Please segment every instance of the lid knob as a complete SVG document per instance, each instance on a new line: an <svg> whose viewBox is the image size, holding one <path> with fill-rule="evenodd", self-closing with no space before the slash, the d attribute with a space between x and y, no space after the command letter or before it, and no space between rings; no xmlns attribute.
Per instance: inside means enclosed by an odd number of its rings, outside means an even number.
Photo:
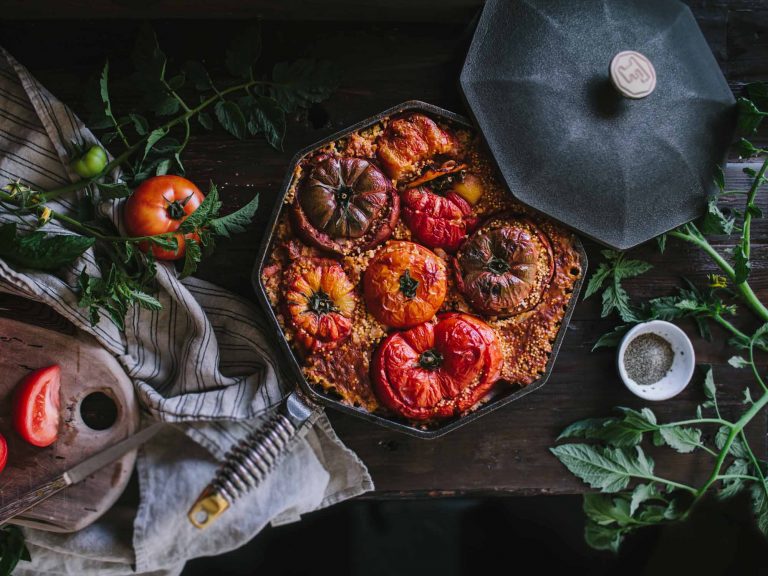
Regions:
<svg viewBox="0 0 768 576"><path fill-rule="evenodd" d="M649 59L637 51L622 51L615 55L610 64L610 77L615 88L625 97L633 99L641 99L651 94L656 86L656 72Z"/></svg>

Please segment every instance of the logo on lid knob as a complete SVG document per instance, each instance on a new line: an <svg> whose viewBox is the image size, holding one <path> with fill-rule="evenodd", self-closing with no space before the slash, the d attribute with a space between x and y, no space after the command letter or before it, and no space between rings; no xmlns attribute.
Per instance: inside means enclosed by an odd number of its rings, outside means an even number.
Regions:
<svg viewBox="0 0 768 576"><path fill-rule="evenodd" d="M610 73L612 83L620 93L629 98L638 99L643 98L652 93L656 86L656 72L650 60L640 53L635 51L621 51L611 60Z"/></svg>

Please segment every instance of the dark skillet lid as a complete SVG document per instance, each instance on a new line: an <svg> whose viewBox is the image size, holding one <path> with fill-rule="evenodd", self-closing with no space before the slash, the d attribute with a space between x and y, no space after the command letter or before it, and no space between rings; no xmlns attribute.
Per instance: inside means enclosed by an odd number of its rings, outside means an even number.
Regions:
<svg viewBox="0 0 768 576"><path fill-rule="evenodd" d="M461 85L466 101L512 193L522 202L613 248L625 250L704 214L707 196L712 191L716 166L723 161L734 132L736 106L732 94L689 8L676 0L487 0L461 74Z"/></svg>

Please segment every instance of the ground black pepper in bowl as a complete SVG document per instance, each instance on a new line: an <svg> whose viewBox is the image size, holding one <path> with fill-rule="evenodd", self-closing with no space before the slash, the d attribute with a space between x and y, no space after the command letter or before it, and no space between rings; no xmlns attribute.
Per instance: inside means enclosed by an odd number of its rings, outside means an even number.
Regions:
<svg viewBox="0 0 768 576"><path fill-rule="evenodd" d="M672 366L674 358L674 352L669 342L657 334L647 333L634 338L628 345L624 354L624 367L629 377L640 385L648 385L656 383L664 377Z"/></svg>

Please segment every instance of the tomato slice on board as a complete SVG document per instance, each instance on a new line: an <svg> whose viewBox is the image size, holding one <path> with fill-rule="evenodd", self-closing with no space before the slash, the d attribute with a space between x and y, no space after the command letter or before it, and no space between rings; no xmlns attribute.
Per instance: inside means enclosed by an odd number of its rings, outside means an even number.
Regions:
<svg viewBox="0 0 768 576"><path fill-rule="evenodd" d="M18 433L30 444L41 447L49 446L57 439L60 420L60 380L61 372L58 365L53 365L48 367L35 370L24 378L18 385L14 393L13 410L13 416L14 426Z"/></svg>

